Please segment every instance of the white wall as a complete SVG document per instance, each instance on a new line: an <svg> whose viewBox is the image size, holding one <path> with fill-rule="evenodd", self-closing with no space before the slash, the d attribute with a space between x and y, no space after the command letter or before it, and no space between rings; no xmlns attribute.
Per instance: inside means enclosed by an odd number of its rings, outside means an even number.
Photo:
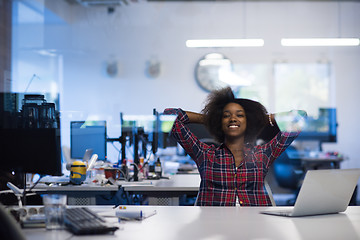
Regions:
<svg viewBox="0 0 360 240"><path fill-rule="evenodd" d="M63 10L58 16L64 17L65 23L46 25L44 32L44 49L56 49L60 57L58 67L62 70L58 77L60 90L64 144L69 145L69 121L74 120L82 120L89 116L107 120L110 138L119 136L119 113L132 114L152 114L153 107L161 111L166 107L181 107L188 110L199 111L207 94L197 84L194 79L194 68L197 61L205 54L214 51L222 52L235 63L271 63L276 61L303 62L328 61L333 64L333 74L336 79L336 106L338 110L339 132L337 144L325 144L325 150L336 150L345 154L349 159L343 163L343 167L360 167L357 149L359 145L357 137L360 132L358 121L360 114L356 107L360 99L359 93L360 87L360 47L336 47L287 48L280 45L280 38L287 37L360 37L360 2L354 2L282 2L232 2L175 2L161 3L141 1L117 8L115 12L109 15L104 8L85 8L78 5L54 7L51 1L46 1L48 7L54 11ZM197 38L263 38L266 46L259 48L190 49L185 47L185 40ZM145 75L146 62L154 57L161 61L161 75L153 80ZM114 78L108 77L104 70L105 62L115 58L119 64L119 74Z"/></svg>

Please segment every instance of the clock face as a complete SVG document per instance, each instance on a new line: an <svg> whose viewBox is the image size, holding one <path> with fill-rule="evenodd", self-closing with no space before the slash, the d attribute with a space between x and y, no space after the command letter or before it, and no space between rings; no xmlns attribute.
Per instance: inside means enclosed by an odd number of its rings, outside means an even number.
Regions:
<svg viewBox="0 0 360 240"><path fill-rule="evenodd" d="M224 77L225 77L227 72L232 72L232 64L230 60L223 55L219 53L210 53L205 56L199 60L195 69L195 77L197 82L203 89L207 91L211 91L219 89L229 85L224 81Z"/></svg>

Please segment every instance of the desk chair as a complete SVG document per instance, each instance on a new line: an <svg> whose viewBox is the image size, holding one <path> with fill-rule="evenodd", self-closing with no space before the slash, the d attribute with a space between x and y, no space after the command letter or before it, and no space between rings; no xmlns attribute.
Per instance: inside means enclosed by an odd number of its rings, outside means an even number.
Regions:
<svg viewBox="0 0 360 240"><path fill-rule="evenodd" d="M289 146L287 150L280 155L275 161L273 165L274 173L275 178L279 186L283 188L289 189L295 194L295 198L288 201L287 204L292 205L294 204L298 193L300 189L303 178L304 178L305 172L303 169L302 164L300 159L290 159L287 153L289 151L297 151L293 146Z"/></svg>
<svg viewBox="0 0 360 240"><path fill-rule="evenodd" d="M0 239L15 240L25 240L26 238L24 234L21 229L20 225L11 214L4 206L0 204Z"/></svg>
<svg viewBox="0 0 360 240"><path fill-rule="evenodd" d="M270 185L269 185L267 180L265 180L264 185L264 187L269 197L272 204L272 206L276 206L276 205L273 195L272 191L270 187Z"/></svg>

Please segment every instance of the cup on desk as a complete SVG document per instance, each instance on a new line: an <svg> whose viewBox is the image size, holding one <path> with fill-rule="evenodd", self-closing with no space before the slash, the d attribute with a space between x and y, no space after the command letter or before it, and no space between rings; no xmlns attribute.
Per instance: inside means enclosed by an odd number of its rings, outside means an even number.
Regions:
<svg viewBox="0 0 360 240"><path fill-rule="evenodd" d="M79 185L86 180L86 164L81 161L74 161L71 166L70 173L70 182L75 185Z"/></svg>
<svg viewBox="0 0 360 240"><path fill-rule="evenodd" d="M45 219L46 229L48 230L52 230L63 229L64 227L64 216L66 207L67 197L66 195L54 194L46 194L44 195L43 196L43 200L45 215Z"/></svg>
<svg viewBox="0 0 360 240"><path fill-rule="evenodd" d="M116 180L120 179L122 175L120 170L116 168L104 168L105 178L108 179L111 177Z"/></svg>

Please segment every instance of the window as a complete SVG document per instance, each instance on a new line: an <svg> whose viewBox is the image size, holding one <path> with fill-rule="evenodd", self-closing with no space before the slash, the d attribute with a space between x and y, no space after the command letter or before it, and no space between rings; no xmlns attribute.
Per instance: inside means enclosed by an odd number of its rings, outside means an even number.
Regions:
<svg viewBox="0 0 360 240"><path fill-rule="evenodd" d="M274 81L275 87L274 98L275 102L274 104L276 112L287 111L293 109L305 109L309 115L317 115L320 108L330 108L334 99L331 93L332 88L330 72L331 65L327 63L312 63L302 64L282 63L274 65Z"/></svg>
<svg viewBox="0 0 360 240"><path fill-rule="evenodd" d="M241 98L249 98L261 102L267 108L269 112L279 112L288 111L294 109L303 109L307 111L309 115L317 116L320 108L329 108L334 107L335 98L333 86L335 86L331 77L331 64L327 63L276 63L272 65L266 64L234 64L234 73L244 82L243 86L233 88L235 96Z"/></svg>

